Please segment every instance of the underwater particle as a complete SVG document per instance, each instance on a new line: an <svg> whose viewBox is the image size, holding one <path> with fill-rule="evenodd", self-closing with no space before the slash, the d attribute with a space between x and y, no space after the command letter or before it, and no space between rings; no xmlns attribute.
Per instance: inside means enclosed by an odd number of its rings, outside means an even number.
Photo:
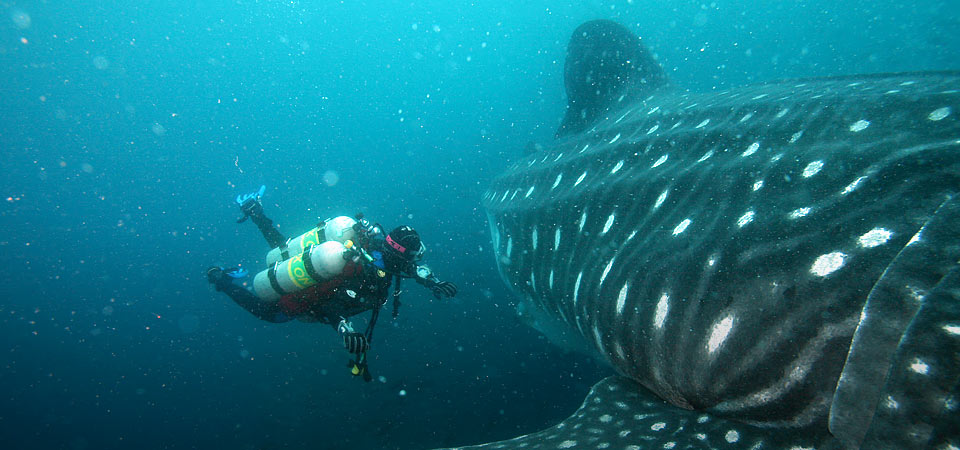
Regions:
<svg viewBox="0 0 960 450"><path fill-rule="evenodd" d="M11 13L11 18L15 25L19 29L25 29L30 27L32 22L31 18L29 14L24 11L16 10Z"/></svg>
<svg viewBox="0 0 960 450"><path fill-rule="evenodd" d="M110 64L109 60L103 56L97 56L93 58L92 62L95 68L99 70L104 70L108 68Z"/></svg>
<svg viewBox="0 0 960 450"><path fill-rule="evenodd" d="M327 170L323 175L322 179L327 186L332 187L336 185L339 181L339 176L337 172L332 170Z"/></svg>
<svg viewBox="0 0 960 450"><path fill-rule="evenodd" d="M411 29L414 31L418 30L418 25L417 23L413 23L412 25L411 23Z"/></svg>
<svg viewBox="0 0 960 450"><path fill-rule="evenodd" d="M441 27L437 24L434 24L432 28L433 31L437 33L438 33L441 31Z"/></svg>
<svg viewBox="0 0 960 450"><path fill-rule="evenodd" d="M111 306L107 305L109 306L105 306L102 310L103 315L108 316L112 315L114 311L114 310L113 306Z"/></svg>
<svg viewBox="0 0 960 450"><path fill-rule="evenodd" d="M86 173L92 173L94 169L92 165L88 163L85 162L81 164L81 170Z"/></svg>
<svg viewBox="0 0 960 450"><path fill-rule="evenodd" d="M387 381L386 377L381 375L381 376L378 377L378 381L381 383L386 383Z"/></svg>
<svg viewBox="0 0 960 450"><path fill-rule="evenodd" d="M400 390L398 393L398 395L402 397L405 396L406 396L407 393L406 390Z"/></svg>
<svg viewBox="0 0 960 450"><path fill-rule="evenodd" d="M151 131L157 136L163 136L166 132L166 131L165 127L157 122L154 122L151 126Z"/></svg>
<svg viewBox="0 0 960 450"><path fill-rule="evenodd" d="M248 350L244 349L243 348L240 352L240 356L245 359L249 357L250 356L250 352Z"/></svg>

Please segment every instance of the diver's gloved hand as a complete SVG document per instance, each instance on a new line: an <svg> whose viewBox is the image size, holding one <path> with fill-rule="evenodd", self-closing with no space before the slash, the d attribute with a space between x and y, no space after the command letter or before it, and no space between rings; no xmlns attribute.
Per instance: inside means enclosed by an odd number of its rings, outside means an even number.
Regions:
<svg viewBox="0 0 960 450"><path fill-rule="evenodd" d="M458 291L457 287L454 283L445 281L438 281L429 283L428 286L434 295L438 300L445 297L450 298L454 297Z"/></svg>
<svg viewBox="0 0 960 450"><path fill-rule="evenodd" d="M342 319L337 328L338 332L343 339L344 347L351 353L359 353L367 351L370 347L366 337L363 333L359 333L354 331L351 324L344 319Z"/></svg>
<svg viewBox="0 0 960 450"><path fill-rule="evenodd" d="M262 205L257 197L246 198L240 205L240 208L243 215L237 219L237 223L241 223L247 220L247 218L254 216L258 216L263 214L263 209Z"/></svg>

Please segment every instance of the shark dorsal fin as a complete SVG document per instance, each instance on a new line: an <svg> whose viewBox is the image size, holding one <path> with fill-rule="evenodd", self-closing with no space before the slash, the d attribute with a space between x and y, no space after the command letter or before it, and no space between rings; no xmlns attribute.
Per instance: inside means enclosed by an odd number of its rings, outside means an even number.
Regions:
<svg viewBox="0 0 960 450"><path fill-rule="evenodd" d="M602 117L603 113L615 107L620 100L647 94L668 84L668 80L663 70L637 36L618 23L608 20L594 20L580 25L574 32L568 45L567 56L564 69L565 87L568 99L568 107L562 123L556 134L557 138L581 131Z"/></svg>

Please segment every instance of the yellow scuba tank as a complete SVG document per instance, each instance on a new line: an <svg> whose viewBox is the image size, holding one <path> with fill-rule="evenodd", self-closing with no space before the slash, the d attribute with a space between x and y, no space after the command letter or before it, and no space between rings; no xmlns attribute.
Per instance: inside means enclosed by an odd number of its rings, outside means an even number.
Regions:
<svg viewBox="0 0 960 450"><path fill-rule="evenodd" d="M323 221L316 227L299 236L287 240L285 244L269 251L266 257L267 264L272 265L277 262L286 260L292 255L296 255L302 253L304 249L310 245L318 245L327 241L336 241L342 243L355 239L356 233L354 226L357 223L355 219L345 216L337 216Z"/></svg>
<svg viewBox="0 0 960 450"><path fill-rule="evenodd" d="M308 250L297 254L281 262L272 264L269 268L258 273L254 278L253 286L254 292L260 299L267 301L277 300L284 295L300 291L309 287L321 281L335 277L341 273L350 257L348 248L341 242L334 240L329 240L318 245L308 246Z"/></svg>

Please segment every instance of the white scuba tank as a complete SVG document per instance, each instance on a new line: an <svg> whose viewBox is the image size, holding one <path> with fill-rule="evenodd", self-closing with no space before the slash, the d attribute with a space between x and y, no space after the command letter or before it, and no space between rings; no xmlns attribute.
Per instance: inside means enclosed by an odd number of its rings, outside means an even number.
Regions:
<svg viewBox="0 0 960 450"><path fill-rule="evenodd" d="M274 301L285 295L303 290L320 282L335 277L342 272L349 258L347 245L335 240L329 240L318 245L309 246L309 252L301 252L279 263L271 264L269 268L258 273L254 278L253 286L254 292L259 298L265 301ZM347 243L352 246L352 241Z"/></svg>
<svg viewBox="0 0 960 450"><path fill-rule="evenodd" d="M267 264L272 265L279 261L283 261L294 255L302 253L304 249L310 245L318 245L327 241L336 241L344 244L349 240L356 240L356 231L354 227L356 220L347 216L339 216L325 220L316 227L299 236L287 240L285 244L269 251L266 257Z"/></svg>

